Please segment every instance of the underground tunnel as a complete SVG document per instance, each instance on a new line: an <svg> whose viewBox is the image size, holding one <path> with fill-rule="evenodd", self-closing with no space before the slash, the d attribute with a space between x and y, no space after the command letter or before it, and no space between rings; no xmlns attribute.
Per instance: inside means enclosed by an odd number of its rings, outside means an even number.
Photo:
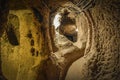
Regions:
<svg viewBox="0 0 120 80"><path fill-rule="evenodd" d="M22 1L14 0L0 0L0 80L120 80L120 0L20 0Z"/></svg>

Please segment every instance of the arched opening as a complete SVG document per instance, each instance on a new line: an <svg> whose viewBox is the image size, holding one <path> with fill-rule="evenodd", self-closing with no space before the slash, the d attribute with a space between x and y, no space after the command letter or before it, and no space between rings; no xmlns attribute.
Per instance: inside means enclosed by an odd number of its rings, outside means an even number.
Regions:
<svg viewBox="0 0 120 80"><path fill-rule="evenodd" d="M64 54L60 53L62 52L63 49L63 51L66 50L66 52L70 50L68 49L71 49L71 46L75 46L77 50L78 49L85 49L86 47L86 45L88 37L88 29L89 25L88 21L85 16L83 12L78 11L75 7L71 7L76 9L73 9L72 9L68 7L61 7L63 8L59 8L53 15L54 15L52 18L52 25L54 26L55 32L54 40L55 46L59 49L54 53L56 57L57 55L57 58L61 60L58 61L63 62L64 60L64 58L61 58L61 55L67 55L63 53L65 52L62 53ZM71 64L67 64L66 63L67 67L63 72L65 72L64 75L64 79L71 65L77 60L81 58L81 56L79 57L74 60L69 63ZM79 52L72 50L75 51L71 53L75 53L73 54L78 53L79 56L81 53L84 54L84 52L85 51L81 52L83 51ZM77 69L79 68L77 67L76 67ZM72 58L71 59L72 61Z"/></svg>
<svg viewBox="0 0 120 80"><path fill-rule="evenodd" d="M73 42L77 42L77 39L78 35L77 37L78 32L77 25L76 27L76 22L74 14L71 12L69 11L71 10L63 9L65 8L61 9L58 11L57 12L54 17L53 21L53 25L55 28L55 30L56 34L63 35L69 40Z"/></svg>

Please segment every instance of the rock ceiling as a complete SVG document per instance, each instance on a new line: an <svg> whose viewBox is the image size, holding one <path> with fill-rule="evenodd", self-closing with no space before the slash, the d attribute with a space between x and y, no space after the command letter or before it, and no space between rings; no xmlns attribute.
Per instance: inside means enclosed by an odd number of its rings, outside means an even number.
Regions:
<svg viewBox="0 0 120 80"><path fill-rule="evenodd" d="M82 9L88 8L94 5L95 0L23 0L19 1L15 0L11 0L10 2L9 0L9 9L11 10L24 9L33 7L42 8L46 7L50 9L51 11L52 12L53 12L57 9L61 7L69 6L69 7L73 6L71 7L77 7L75 8L79 7L82 11Z"/></svg>

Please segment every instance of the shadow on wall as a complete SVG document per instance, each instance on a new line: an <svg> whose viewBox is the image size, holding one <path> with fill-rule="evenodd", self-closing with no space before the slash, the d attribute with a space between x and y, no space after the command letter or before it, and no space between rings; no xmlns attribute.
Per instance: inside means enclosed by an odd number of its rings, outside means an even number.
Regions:
<svg viewBox="0 0 120 80"><path fill-rule="evenodd" d="M17 16L13 14L9 14L8 17L8 23L6 29L7 37L10 44L16 46L14 45L19 45L19 36L20 38L19 31L19 20Z"/></svg>

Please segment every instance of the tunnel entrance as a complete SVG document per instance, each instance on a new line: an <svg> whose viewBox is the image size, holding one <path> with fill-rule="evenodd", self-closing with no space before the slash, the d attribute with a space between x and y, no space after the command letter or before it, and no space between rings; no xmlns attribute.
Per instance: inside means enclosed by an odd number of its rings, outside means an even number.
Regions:
<svg viewBox="0 0 120 80"><path fill-rule="evenodd" d="M77 29L75 17L73 19L73 14L69 11L66 9L62 9L64 10L58 11L53 20L53 25L55 28L55 32L58 34L63 35L69 40L73 42L77 42L77 39L78 35L77 37L78 31L78 29Z"/></svg>
<svg viewBox="0 0 120 80"><path fill-rule="evenodd" d="M64 73L64 70L63 72L65 75L69 74L70 70L69 72L69 68L75 61L80 59L81 57L80 55L82 54L82 58L84 54L84 49L86 48L86 44L88 36L88 28L89 24L84 14L82 13L78 13L80 12L73 9L66 8L62 7L64 8L61 8L52 15L54 15L52 21L51 19L52 23L52 24L55 30L54 42L56 47L59 49L52 54L54 55L52 56L57 57L58 60L55 61L59 61L57 62L60 63L60 64L65 61L67 62L71 61L70 64L63 64L62 65L68 66L69 65L68 70L66 68L65 70L66 72ZM68 61L66 57L64 58L65 55L69 54L69 51L71 51L70 54L76 54L69 57L70 58L69 61ZM78 53L77 57L79 57L74 60L74 62L72 62L72 57L76 55ZM83 51L78 51L80 52L74 51L74 49L82 50L83 48ZM71 47L72 47L74 46L73 53ZM62 66L63 68L65 67L63 66Z"/></svg>

